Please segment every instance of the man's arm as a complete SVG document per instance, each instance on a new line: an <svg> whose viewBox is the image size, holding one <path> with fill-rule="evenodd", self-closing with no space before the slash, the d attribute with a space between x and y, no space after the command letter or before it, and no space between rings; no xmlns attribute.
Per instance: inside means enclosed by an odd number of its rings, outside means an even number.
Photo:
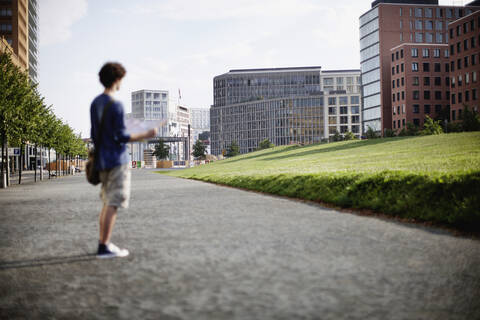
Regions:
<svg viewBox="0 0 480 320"><path fill-rule="evenodd" d="M145 140L146 139L155 137L157 135L158 129L156 128L154 128L142 133L131 134L129 142L133 142Z"/></svg>

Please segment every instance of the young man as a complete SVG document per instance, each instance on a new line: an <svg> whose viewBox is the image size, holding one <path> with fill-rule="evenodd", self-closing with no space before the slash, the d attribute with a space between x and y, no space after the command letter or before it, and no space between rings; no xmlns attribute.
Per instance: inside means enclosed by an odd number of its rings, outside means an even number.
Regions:
<svg viewBox="0 0 480 320"><path fill-rule="evenodd" d="M124 67L118 63L109 62L102 67L99 73L100 81L105 88L104 92L94 99L90 107L91 125L91 137L98 152L95 166L100 171L101 189L101 198L103 202L103 207L100 214L99 223L100 236L98 248L97 257L102 258L124 257L129 254L128 250L119 248L110 242L111 235L116 218L118 208L127 208L129 204L130 190L130 180L129 159L125 143L139 141L156 136L157 128L138 134L128 134L125 127L123 106L120 102L113 100L113 94L120 89L121 82L126 73ZM100 130L103 115L103 128ZM102 114L106 110L105 115Z"/></svg>

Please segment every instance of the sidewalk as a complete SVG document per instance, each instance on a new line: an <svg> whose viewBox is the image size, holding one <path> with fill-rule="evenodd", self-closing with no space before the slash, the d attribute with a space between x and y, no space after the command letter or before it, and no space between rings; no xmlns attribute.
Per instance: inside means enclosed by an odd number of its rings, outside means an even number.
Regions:
<svg viewBox="0 0 480 320"><path fill-rule="evenodd" d="M3 190L0 194L0 319L9 319L262 319L452 319L465 320L477 319L480 314L480 240L456 237L443 230L354 215L306 203L156 174L149 170L132 170L132 190L131 209L119 211L112 242L131 251L130 256L124 259L98 260L94 256L98 239L99 188L88 185L84 176L73 176Z"/></svg>

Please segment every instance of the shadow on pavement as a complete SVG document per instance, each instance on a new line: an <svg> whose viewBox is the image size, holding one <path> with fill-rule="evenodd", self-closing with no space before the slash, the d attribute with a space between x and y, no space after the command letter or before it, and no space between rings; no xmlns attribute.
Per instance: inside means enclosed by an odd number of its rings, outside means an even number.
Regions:
<svg viewBox="0 0 480 320"><path fill-rule="evenodd" d="M69 256L50 258L40 258L28 260L12 261L6 262L0 261L0 270L11 269L23 268L44 266L48 265L52 265L72 263L87 261L96 260L96 254L92 253L93 254L86 254Z"/></svg>

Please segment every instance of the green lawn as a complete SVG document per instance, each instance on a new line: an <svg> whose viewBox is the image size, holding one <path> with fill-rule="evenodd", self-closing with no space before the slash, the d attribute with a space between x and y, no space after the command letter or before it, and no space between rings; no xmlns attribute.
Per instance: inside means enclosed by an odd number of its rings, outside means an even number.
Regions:
<svg viewBox="0 0 480 320"><path fill-rule="evenodd" d="M276 194L331 203L345 207L367 208L399 216L450 224L475 225L480 224L480 132L458 133L419 137L406 137L342 142L304 146L283 146L252 153L181 171L167 172L173 176L195 179Z"/></svg>

